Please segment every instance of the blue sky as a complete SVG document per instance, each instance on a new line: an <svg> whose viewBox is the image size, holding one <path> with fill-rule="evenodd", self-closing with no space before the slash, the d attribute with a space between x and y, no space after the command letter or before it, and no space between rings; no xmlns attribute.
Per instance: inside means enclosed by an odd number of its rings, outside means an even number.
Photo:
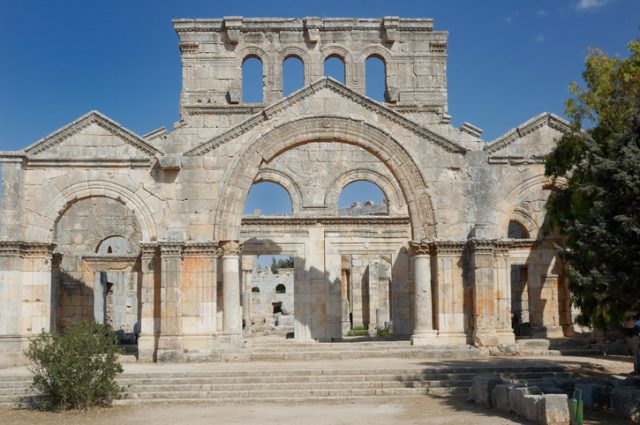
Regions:
<svg viewBox="0 0 640 425"><path fill-rule="evenodd" d="M600 47L606 52L627 55L626 43L639 36L640 0L582 0L422 1L414 0L320 1L222 1L40 0L0 0L0 150L16 150L26 146L91 110L97 109L140 135L164 125L168 128L177 120L181 73L177 39L170 22L172 18L210 18L228 15L257 16L381 17L387 15L434 18L436 30L449 31L448 67L449 109L455 126L467 121L484 129L484 140L491 140L535 115L547 110L561 115L569 81L580 79L588 46Z"/></svg>

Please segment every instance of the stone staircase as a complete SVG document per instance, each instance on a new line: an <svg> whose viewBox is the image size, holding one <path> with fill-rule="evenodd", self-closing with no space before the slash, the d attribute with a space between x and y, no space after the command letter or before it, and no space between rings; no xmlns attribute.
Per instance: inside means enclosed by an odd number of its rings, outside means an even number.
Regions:
<svg viewBox="0 0 640 425"><path fill-rule="evenodd" d="M408 340L384 340L364 338L358 338L346 339L336 342L319 343L315 342L301 342L279 338L266 338L253 338L248 340L244 349L226 355L225 360L272 361L309 360L335 360L359 358L422 358L463 359L478 358L483 356L482 350L469 346L444 347L422 347L412 346Z"/></svg>
<svg viewBox="0 0 640 425"><path fill-rule="evenodd" d="M336 361L336 367L318 368L309 368L299 364L277 369L255 368L248 370L240 365L236 368L224 370L205 368L201 371L130 373L122 374L117 380L126 388L126 395L114 403L123 404L205 401L210 402L245 403L250 402L288 402L326 400L341 400L375 396L467 395L473 377L481 373L497 374L506 379L536 383L543 377L555 376L562 377L569 376L571 372L560 366L537 365L470 366L468 361L465 365L440 366L396 368L369 367L356 369L341 367ZM16 376L0 376L0 407L27 407L34 396L29 388L31 380L28 375Z"/></svg>

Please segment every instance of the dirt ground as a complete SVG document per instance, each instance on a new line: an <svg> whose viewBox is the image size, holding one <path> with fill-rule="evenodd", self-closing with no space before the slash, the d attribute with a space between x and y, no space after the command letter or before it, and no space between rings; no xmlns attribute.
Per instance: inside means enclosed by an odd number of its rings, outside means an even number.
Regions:
<svg viewBox="0 0 640 425"><path fill-rule="evenodd" d="M284 404L276 403L228 404L184 403L128 406L117 406L110 408L97 408L82 412L47 413L22 410L0 409L0 424L25 425L78 425L82 424L103 425L137 425L187 425L214 424L237 425L242 424L261 425L310 425L314 424L331 425L363 424L370 425L415 425L419 424L448 425L491 425L524 424L524 420L513 416L503 415L467 402L463 398L415 396L411 397L380 397L341 402L321 402ZM602 415L588 419L585 424L622 424L627 423L614 421L609 416Z"/></svg>

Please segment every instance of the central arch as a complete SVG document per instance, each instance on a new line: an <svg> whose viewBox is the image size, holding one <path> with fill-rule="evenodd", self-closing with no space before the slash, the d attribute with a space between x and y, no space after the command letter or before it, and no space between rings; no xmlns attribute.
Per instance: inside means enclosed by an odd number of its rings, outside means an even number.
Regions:
<svg viewBox="0 0 640 425"><path fill-rule="evenodd" d="M334 116L316 116L295 120L275 128L260 137L236 157L226 176L222 190L218 200L214 222L214 238L218 240L238 240L240 236L240 228L245 201L249 190L259 172L261 163L269 163L284 151L301 144L317 141L334 141L357 145L371 153L381 160L394 176L400 187L409 211L413 240L431 240L436 238L436 222L431 200L427 192L427 187L415 162L401 144L386 132L362 121Z"/></svg>

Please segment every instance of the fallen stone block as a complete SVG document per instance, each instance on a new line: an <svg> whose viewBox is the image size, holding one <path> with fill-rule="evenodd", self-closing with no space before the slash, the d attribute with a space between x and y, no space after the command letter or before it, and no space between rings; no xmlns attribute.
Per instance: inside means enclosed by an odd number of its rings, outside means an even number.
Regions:
<svg viewBox="0 0 640 425"><path fill-rule="evenodd" d="M511 386L506 384L497 384L493 389L491 393L491 404L496 410L506 413L510 413L509 393L510 395Z"/></svg>
<svg viewBox="0 0 640 425"><path fill-rule="evenodd" d="M544 397L544 395L524 395L522 399L522 403L521 405L524 413L520 415L523 416L530 422L537 423L538 417L538 404Z"/></svg>
<svg viewBox="0 0 640 425"><path fill-rule="evenodd" d="M509 396L509 403L511 411L521 416L525 416L526 414L524 403L524 397L527 395L540 395L542 394L541 390L537 387L514 387L516 388L511 388Z"/></svg>
<svg viewBox="0 0 640 425"><path fill-rule="evenodd" d="M492 391L495 386L504 382L500 377L493 375L480 375L474 377L472 380L472 384L469 391L470 398L476 403L484 405L486 407L491 407L491 395Z"/></svg>
<svg viewBox="0 0 640 425"><path fill-rule="evenodd" d="M570 422L570 413L568 405L568 398L566 394L545 394L537 403L537 423L544 425L568 425Z"/></svg>
<svg viewBox="0 0 640 425"><path fill-rule="evenodd" d="M613 415L624 418L636 423L640 423L640 388L628 386L617 386L611 392L611 411Z"/></svg>

